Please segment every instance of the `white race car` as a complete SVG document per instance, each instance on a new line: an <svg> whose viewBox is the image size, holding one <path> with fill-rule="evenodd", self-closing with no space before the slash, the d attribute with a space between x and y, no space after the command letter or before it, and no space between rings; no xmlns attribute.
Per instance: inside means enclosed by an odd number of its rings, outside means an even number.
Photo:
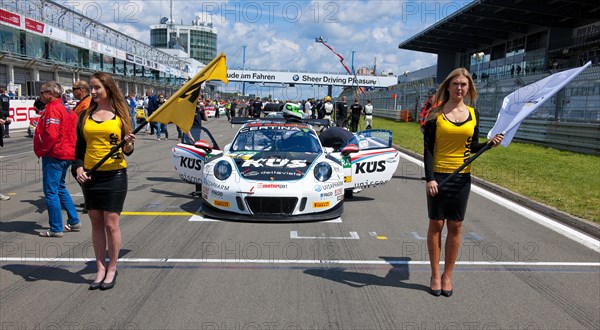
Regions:
<svg viewBox="0 0 600 330"><path fill-rule="evenodd" d="M391 145L391 131L381 130L371 130L348 136L330 146L323 146L315 131L309 123L262 119L246 122L239 130L233 141L222 150L216 150L206 141L200 141L193 145L177 144L172 151L172 161L177 172L183 181L202 185L202 213L208 217L231 220L284 221L326 220L336 218L342 214L344 198L351 196L354 190L381 186L390 180L399 163L399 153Z"/></svg>

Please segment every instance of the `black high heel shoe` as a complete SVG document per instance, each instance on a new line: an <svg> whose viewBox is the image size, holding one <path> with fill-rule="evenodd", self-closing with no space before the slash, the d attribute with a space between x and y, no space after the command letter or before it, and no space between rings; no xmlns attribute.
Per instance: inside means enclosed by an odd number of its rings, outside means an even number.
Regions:
<svg viewBox="0 0 600 330"><path fill-rule="evenodd" d="M106 277L106 273L102 281L99 282L95 282L91 283L88 289L89 290L96 290L100 288L103 282L105 277Z"/></svg>
<svg viewBox="0 0 600 330"><path fill-rule="evenodd" d="M446 296L444 297L448 297L452 296L453 292L453 290L441 290L441 295Z"/></svg>
<svg viewBox="0 0 600 330"><path fill-rule="evenodd" d="M437 290L432 289L431 286L429 287L429 292L431 295L436 296L436 297L441 295L442 294L442 290L441 289ZM433 279L430 279L430 285L431 285L431 280Z"/></svg>
<svg viewBox="0 0 600 330"><path fill-rule="evenodd" d="M118 271L116 271L112 282L108 283L102 282L99 287L100 290L108 290L113 288L116 283L116 279L118 274Z"/></svg>

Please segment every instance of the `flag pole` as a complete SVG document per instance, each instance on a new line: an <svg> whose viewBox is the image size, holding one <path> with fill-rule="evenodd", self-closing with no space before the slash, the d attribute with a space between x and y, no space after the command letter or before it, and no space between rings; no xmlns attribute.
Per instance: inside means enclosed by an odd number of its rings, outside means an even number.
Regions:
<svg viewBox="0 0 600 330"><path fill-rule="evenodd" d="M446 184L466 167L470 164L476 159L484 152L492 147L492 144L490 140L482 149L481 149L474 155L468 159L458 168L452 173L448 176L440 183L438 185L438 189L445 185Z"/></svg>
<svg viewBox="0 0 600 330"><path fill-rule="evenodd" d="M103 164L113 155L120 149L124 146L126 142L123 138L118 144L111 148L111 149L108 154L107 154L97 163L87 172L88 177L89 176L93 173ZM149 124L149 123L146 118L146 121L144 125L137 125L136 129L131 133L135 135L146 125Z"/></svg>

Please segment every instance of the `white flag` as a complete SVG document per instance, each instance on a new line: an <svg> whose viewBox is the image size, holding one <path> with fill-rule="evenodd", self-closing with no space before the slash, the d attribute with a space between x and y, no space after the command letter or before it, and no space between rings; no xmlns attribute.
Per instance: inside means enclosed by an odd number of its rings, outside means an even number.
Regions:
<svg viewBox="0 0 600 330"><path fill-rule="evenodd" d="M505 97L495 125L489 132L487 136L489 140L498 133L504 134L504 138L501 144L505 147L508 146L518 129L521 122L542 104L549 99L590 65L591 61L579 68L572 69L553 74L532 84L525 86L517 90Z"/></svg>

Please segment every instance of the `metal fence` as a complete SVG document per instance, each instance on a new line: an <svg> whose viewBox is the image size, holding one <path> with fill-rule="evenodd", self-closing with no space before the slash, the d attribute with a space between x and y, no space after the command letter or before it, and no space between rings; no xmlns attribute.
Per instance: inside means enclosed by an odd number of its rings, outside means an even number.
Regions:
<svg viewBox="0 0 600 330"><path fill-rule="evenodd" d="M536 110L531 116L526 119L515 136L515 140L548 146L559 149L591 154L600 155L600 65L596 64L589 68ZM390 118L400 121L406 118L402 110L408 111L411 120L418 120L418 115L426 99L427 91L436 85L433 77L416 81L397 85L382 91L370 91L365 95L360 97L362 105L370 98L373 104L375 116ZM497 80L491 79L483 80L476 83L478 94L476 106L481 115L481 131L484 136L493 125L501 108L504 97L521 87L539 80L553 73L547 72L538 75Z"/></svg>

